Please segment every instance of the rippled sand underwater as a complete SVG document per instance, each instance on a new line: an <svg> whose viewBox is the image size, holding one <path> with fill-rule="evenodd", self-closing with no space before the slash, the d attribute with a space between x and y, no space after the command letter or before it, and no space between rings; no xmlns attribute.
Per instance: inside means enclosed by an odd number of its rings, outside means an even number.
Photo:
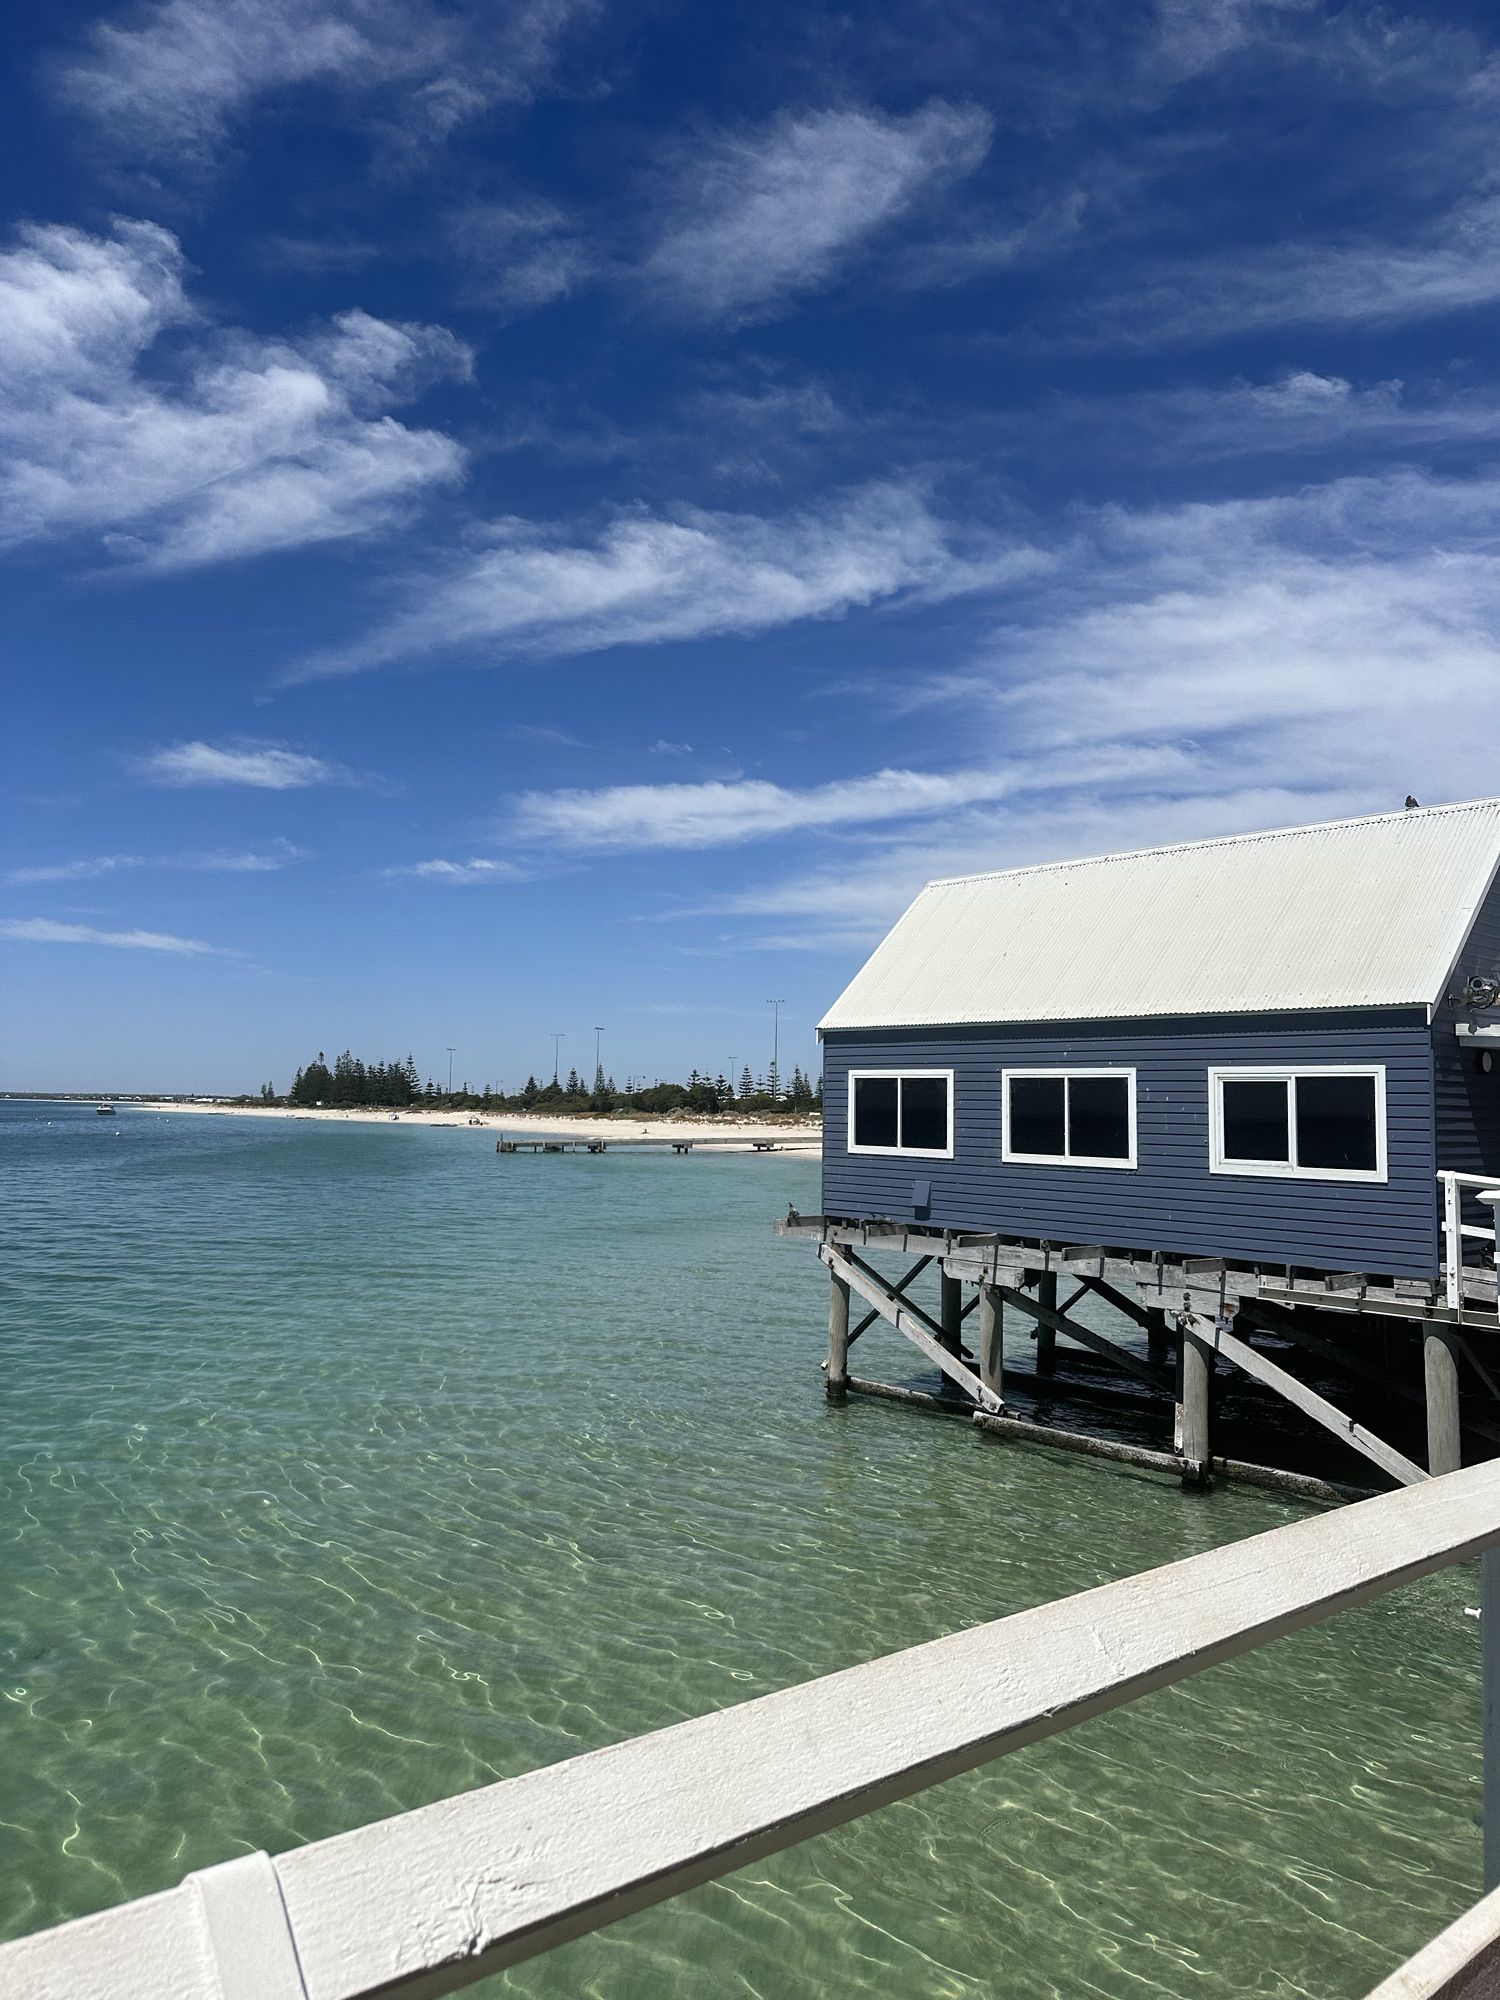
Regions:
<svg viewBox="0 0 1500 2000"><path fill-rule="evenodd" d="M280 1849L1298 1517L1302 1509L1250 1490L1189 1498L1153 1475L994 1442L884 1404L824 1405L818 1371L827 1288L808 1250L772 1238L777 1212L817 1209L816 1165L773 1156L498 1156L483 1132L248 1121L0 1104L5 1253L0 1268L0 1937L159 1888L246 1847ZM1449 1572L681 1898L471 1989L534 1996L1018 1996L1358 1996L1478 1895L1480 1870L1477 1573ZM862 1353L898 1377L910 1364L877 1330Z"/></svg>

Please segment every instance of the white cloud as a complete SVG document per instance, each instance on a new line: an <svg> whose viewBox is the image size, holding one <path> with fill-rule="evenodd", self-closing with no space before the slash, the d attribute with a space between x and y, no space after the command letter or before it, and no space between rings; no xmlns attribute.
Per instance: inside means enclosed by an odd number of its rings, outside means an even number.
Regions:
<svg viewBox="0 0 1500 2000"><path fill-rule="evenodd" d="M124 854L113 854L79 859L71 862L22 867L7 871L5 881L19 885L90 879L122 869L135 868L144 865L144 857Z"/></svg>
<svg viewBox="0 0 1500 2000"><path fill-rule="evenodd" d="M86 925L34 918L30 919L0 920L0 937L23 942L56 943L147 950L180 955L222 955L216 947L200 941L146 930L110 931Z"/></svg>
<svg viewBox="0 0 1500 2000"><path fill-rule="evenodd" d="M116 553L161 569L203 563L358 534L390 521L416 494L460 476L464 454L438 432L407 429L382 410L439 376L465 373L469 354L441 328L392 325L355 310L299 344L242 335L208 338L183 292L183 256L173 236L152 224L121 222L111 240L56 226L23 230L19 246L0 258L0 541L82 529L113 530L108 543ZM169 329L194 326L192 346L151 373L154 346Z"/></svg>
<svg viewBox="0 0 1500 2000"><path fill-rule="evenodd" d="M305 852L280 837L266 851L212 851L172 856L145 857L140 855L116 854L82 858L70 862L22 867L9 870L3 878L11 884L23 885L91 879L119 870L152 866L198 872L258 873L274 872L303 857Z"/></svg>
<svg viewBox="0 0 1500 2000"><path fill-rule="evenodd" d="M518 799L509 831L519 842L579 849L708 848L801 831L937 814L980 801L992 801L1015 789L1015 776L1004 772L975 770L941 774L891 769L798 791L761 780L716 781L694 784L639 785L526 793Z"/></svg>
<svg viewBox="0 0 1500 2000"><path fill-rule="evenodd" d="M995 544L961 552L952 529L935 517L918 491L879 483L779 519L684 508L673 519L641 510L622 514L590 545L551 536L523 521L502 522L492 530L494 544L465 565L423 584L421 601L363 643L307 662L293 678L345 672L460 645L482 650L491 657L560 655L722 634L749 634L804 619L837 617L859 607L947 597L996 583L1036 565L1036 551Z"/></svg>
<svg viewBox="0 0 1500 2000"><path fill-rule="evenodd" d="M742 322L779 313L794 294L828 283L853 252L925 194L973 171L988 150L993 127L990 115L978 107L933 101L904 119L862 110L831 110L785 117L760 131L720 135L697 154L682 153L671 165L676 188L668 227L641 269L644 282L662 301L693 318Z"/></svg>
<svg viewBox="0 0 1500 2000"><path fill-rule="evenodd" d="M1492 304L1500 297L1500 196L1486 193L1465 198L1403 243L1391 239L1292 241L1268 250L1240 249L1232 255L1209 256L1177 269L1161 269L1155 282L1085 307L1079 319L1091 344L1159 345L1216 338L1243 329L1288 326L1394 325L1444 316Z"/></svg>
<svg viewBox="0 0 1500 2000"><path fill-rule="evenodd" d="M477 857L464 862L438 858L386 870L387 875L436 881L455 886L467 886L525 879L526 871L516 864L505 860Z"/></svg>
<svg viewBox="0 0 1500 2000"><path fill-rule="evenodd" d="M143 761L144 772L157 782L174 786L217 786L234 785L273 790L281 790L348 781L342 768L312 756L273 745L212 746L201 741L190 741L160 750Z"/></svg>
<svg viewBox="0 0 1500 2000"><path fill-rule="evenodd" d="M439 137L494 102L523 100L535 92L555 58L559 38L571 21L596 10L578 0L518 0L501 10L477 5L440 7L417 0L160 0L138 8L130 24L105 21L94 27L88 54L58 75L64 101L95 119L113 140L147 156L208 156L216 151L231 120L269 92L312 84L335 85L350 93L380 93L411 138Z"/></svg>
<svg viewBox="0 0 1500 2000"><path fill-rule="evenodd" d="M930 742L943 742L945 702L967 744L985 746L984 762L941 778L912 772L888 795L882 777L839 779L803 792L770 785L619 788L526 800L521 826L570 846L712 846L750 837L795 834L803 863L789 875L723 891L711 908L739 924L770 917L777 928L749 943L860 946L882 933L923 881L942 875L1400 806L1409 790L1428 803L1500 791L1489 720L1500 697L1500 477L1448 482L1405 471L1254 501L1092 513L1055 570L1040 574L961 675L931 683Z"/></svg>
<svg viewBox="0 0 1500 2000"><path fill-rule="evenodd" d="M448 223L449 242L466 267L465 302L487 306L507 316L534 309L574 290L593 269L595 259L566 215L553 203L531 198L505 203L474 204L453 214Z"/></svg>

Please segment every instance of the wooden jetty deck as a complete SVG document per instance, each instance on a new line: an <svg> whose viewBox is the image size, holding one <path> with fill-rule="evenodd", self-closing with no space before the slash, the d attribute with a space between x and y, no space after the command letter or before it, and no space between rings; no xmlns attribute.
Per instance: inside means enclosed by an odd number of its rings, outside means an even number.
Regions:
<svg viewBox="0 0 1500 2000"><path fill-rule="evenodd" d="M37 2000L372 2000L443 1995L964 1772L980 1767L1454 1563L1482 1558L1483 1900L1383 1984L1370 2000L1493 2000L1500 1949L1500 1631L1500 1465L1491 1463L1325 1513L965 1630L271 1856L257 1849L187 1875L177 1886L0 1946L0 1991ZM1005 1927L995 1933L996 1984L1006 1984Z"/></svg>

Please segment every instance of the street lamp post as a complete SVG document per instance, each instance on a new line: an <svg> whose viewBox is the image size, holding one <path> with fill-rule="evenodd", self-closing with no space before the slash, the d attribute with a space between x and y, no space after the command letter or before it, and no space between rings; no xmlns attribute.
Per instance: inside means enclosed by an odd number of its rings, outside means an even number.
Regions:
<svg viewBox="0 0 1500 2000"><path fill-rule="evenodd" d="M765 1003L773 1006L773 1059L770 1078L773 1101L779 1097L779 1007L786 1002L781 999L772 999Z"/></svg>
<svg viewBox="0 0 1500 2000"><path fill-rule="evenodd" d="M453 1058L456 1051L454 1046L446 1045L449 1056L448 1077L448 1096L452 1096L452 1078Z"/></svg>
<svg viewBox="0 0 1500 2000"><path fill-rule="evenodd" d="M601 1052L603 1027L596 1025L594 1031L596 1035L596 1061L595 1088L596 1092L602 1090L603 1086L602 1057Z"/></svg>
<svg viewBox="0 0 1500 2000"><path fill-rule="evenodd" d="M554 1043L554 1073L553 1081L556 1086L559 1080L559 1048L560 1040L565 1038L565 1031L553 1031L552 1036Z"/></svg>

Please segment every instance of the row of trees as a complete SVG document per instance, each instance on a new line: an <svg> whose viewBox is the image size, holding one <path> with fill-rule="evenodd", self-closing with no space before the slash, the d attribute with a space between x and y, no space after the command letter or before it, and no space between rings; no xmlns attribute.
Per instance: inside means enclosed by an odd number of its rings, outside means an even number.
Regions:
<svg viewBox="0 0 1500 2000"><path fill-rule="evenodd" d="M737 1086L721 1073L713 1078L693 1070L686 1083L629 1078L623 1090L599 1068L591 1088L571 1069L565 1083L555 1079L541 1084L531 1075L523 1089L510 1095L489 1085L475 1090L467 1083L450 1092L420 1078L414 1059L367 1064L346 1050L329 1069L324 1053L297 1072L289 1092L279 1097L272 1082L262 1084L259 1095L263 1103L308 1106L405 1108L418 1105L441 1109L466 1108L484 1111L638 1112L659 1115L679 1110L707 1114L719 1112L820 1111L822 1096L821 1077L815 1083L796 1065L789 1084L782 1084L773 1073L757 1080L746 1065Z"/></svg>

